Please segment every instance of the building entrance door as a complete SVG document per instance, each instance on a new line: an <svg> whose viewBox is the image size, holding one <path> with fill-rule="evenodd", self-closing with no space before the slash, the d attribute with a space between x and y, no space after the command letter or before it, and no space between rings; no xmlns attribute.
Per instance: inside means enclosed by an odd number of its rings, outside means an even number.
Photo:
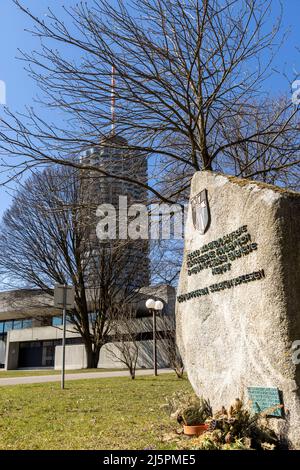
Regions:
<svg viewBox="0 0 300 470"><path fill-rule="evenodd" d="M43 347L42 343L37 341L38 342L28 342L20 343L19 350L19 360L18 367L22 368L23 367L42 367Z"/></svg>

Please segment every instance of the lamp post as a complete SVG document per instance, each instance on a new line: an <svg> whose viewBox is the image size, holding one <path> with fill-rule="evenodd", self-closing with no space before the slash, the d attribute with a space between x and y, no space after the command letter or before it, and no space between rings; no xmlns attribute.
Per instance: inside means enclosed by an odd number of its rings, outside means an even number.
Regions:
<svg viewBox="0 0 300 470"><path fill-rule="evenodd" d="M75 296L75 291L73 286L69 286L65 284L63 285L56 284L54 290L54 305L55 307L63 309L63 325L62 348L62 358L61 381L61 388L64 389L65 387L65 357L66 335L66 313L67 309L71 309L74 308Z"/></svg>
<svg viewBox="0 0 300 470"><path fill-rule="evenodd" d="M146 302L146 307L150 310L148 311L152 311L153 319L153 363L154 375L156 376L158 375L157 370L157 346L156 329L157 331L156 324L156 314L163 309L163 304L160 300L156 301L153 299L148 299Z"/></svg>

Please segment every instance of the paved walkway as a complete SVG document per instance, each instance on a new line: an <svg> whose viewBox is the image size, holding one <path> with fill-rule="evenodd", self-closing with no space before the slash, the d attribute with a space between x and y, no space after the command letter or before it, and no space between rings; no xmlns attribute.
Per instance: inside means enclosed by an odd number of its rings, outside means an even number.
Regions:
<svg viewBox="0 0 300 470"><path fill-rule="evenodd" d="M30 376L1 378L1 371L0 373L0 386L7 386L25 384L43 383L50 382L57 382L61 380L61 375ZM128 370L122 371L95 372L78 373L74 374L66 374L65 378L66 382L70 381L86 379L108 378L113 377L125 377L129 375ZM146 376L153 375L153 369L146 370L140 370L136 371L136 376ZM157 373L168 373L173 372L171 369L160 369Z"/></svg>

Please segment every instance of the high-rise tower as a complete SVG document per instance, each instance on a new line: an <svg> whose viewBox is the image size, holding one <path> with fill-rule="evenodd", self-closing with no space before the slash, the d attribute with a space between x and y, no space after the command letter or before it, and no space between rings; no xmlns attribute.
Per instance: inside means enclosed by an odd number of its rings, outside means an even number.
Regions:
<svg viewBox="0 0 300 470"><path fill-rule="evenodd" d="M104 249L106 244L122 251L122 261L114 268L119 271L117 283L129 287L138 288L149 285L150 279L149 256L149 245L148 240L119 240L117 231L117 240L102 241L97 239L96 232L97 219L96 210L99 205L110 204L114 206L118 217L119 211L119 196L126 196L128 206L137 203L147 204L147 190L141 186L118 178L127 176L135 180L147 183L147 162L145 157L129 149L126 139L112 134L102 139L99 144L83 152L81 158L81 163L89 166L96 167L116 177L102 175L99 171L85 170L82 175L82 198L87 204L89 216L89 234L91 249L96 252Z"/></svg>

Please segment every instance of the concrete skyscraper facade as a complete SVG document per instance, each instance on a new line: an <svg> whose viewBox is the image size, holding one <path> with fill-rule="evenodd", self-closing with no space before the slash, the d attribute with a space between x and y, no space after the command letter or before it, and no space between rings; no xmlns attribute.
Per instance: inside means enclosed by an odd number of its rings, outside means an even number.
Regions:
<svg viewBox="0 0 300 470"><path fill-rule="evenodd" d="M149 244L148 240L119 239L119 234L117 229L117 239L102 241L97 238L96 231L96 226L99 219L96 213L99 206L109 204L115 207L117 219L120 211L119 205L120 197L125 197L128 208L133 204L147 204L147 192L146 188L120 178L129 178L147 184L147 162L146 157L130 150L126 139L115 135L111 135L100 140L99 144L82 152L81 157L81 163L87 166L96 167L115 177L102 175L99 171L87 170L82 171L82 199L86 204L89 217L89 235L93 250L97 251L109 245L118 246L123 252L122 260L123 266L118 282L138 289L149 285L150 281Z"/></svg>

